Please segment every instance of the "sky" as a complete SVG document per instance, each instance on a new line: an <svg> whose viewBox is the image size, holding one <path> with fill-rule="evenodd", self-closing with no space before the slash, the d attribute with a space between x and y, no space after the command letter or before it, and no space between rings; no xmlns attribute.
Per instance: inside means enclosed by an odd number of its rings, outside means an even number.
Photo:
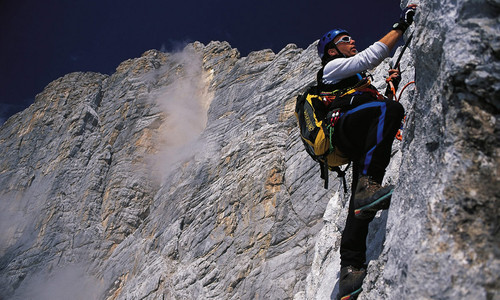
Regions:
<svg viewBox="0 0 500 300"><path fill-rule="evenodd" d="M170 52L182 49L188 42L199 41L207 45L211 40L226 41L239 50L242 57L253 51L272 49L276 54L290 42L305 49L332 28L344 28L355 38L358 50L364 49L382 37L398 19L401 11L399 0L353 0L345 1L331 0L327 1L311 0L265 0L241 1L213 0L209 1L123 0L0 0L0 126L11 115L24 109L34 102L35 96L42 91L47 84L68 73L79 71L89 71L112 75L118 65L125 60L138 57L147 50L154 49Z"/></svg>

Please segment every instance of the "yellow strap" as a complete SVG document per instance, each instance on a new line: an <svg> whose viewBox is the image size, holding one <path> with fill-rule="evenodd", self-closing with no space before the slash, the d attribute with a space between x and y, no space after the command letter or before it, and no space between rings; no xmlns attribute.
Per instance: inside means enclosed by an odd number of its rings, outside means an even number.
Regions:
<svg viewBox="0 0 500 300"><path fill-rule="evenodd" d="M364 84L358 87L353 88L349 90L340 96L341 97L348 95L360 90L367 88L371 83L370 79L368 78L367 77L367 82Z"/></svg>
<svg viewBox="0 0 500 300"><path fill-rule="evenodd" d="M318 95L314 95L308 94L306 98L306 100L311 106L314 111L315 109L313 104L312 103L312 99L314 98L318 98L321 102L321 97L320 99ZM321 127L322 125L322 120L318 120L316 117L315 111L314 114L315 123L317 127Z"/></svg>

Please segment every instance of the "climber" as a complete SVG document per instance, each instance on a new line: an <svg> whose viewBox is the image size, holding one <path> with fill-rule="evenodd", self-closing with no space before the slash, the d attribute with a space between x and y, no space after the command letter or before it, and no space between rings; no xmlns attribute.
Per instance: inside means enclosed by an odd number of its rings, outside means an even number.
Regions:
<svg viewBox="0 0 500 300"><path fill-rule="evenodd" d="M340 249L341 264L338 299L355 299L360 292L363 280L366 274L366 240L369 225L378 210L388 208L394 185L382 186L385 170L390 161L391 147L404 115L404 110L401 104L392 100L391 89L385 91L386 98L371 85L366 71L380 64L389 54L403 34L413 21L416 5L411 5L403 10L400 19L384 37L365 50L358 53L354 40L345 29L335 29L325 34L318 43L318 53L322 61L322 67L318 73L318 85L323 94L329 109L337 111L336 118L332 118L334 128L333 143L353 161L353 183L348 215L342 237ZM400 79L399 71L391 68L387 82L393 82L396 89Z"/></svg>

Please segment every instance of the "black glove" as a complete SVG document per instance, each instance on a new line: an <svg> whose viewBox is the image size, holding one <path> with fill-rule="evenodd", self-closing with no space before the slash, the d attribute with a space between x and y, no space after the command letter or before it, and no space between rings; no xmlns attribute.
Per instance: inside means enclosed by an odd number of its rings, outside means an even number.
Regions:
<svg viewBox="0 0 500 300"><path fill-rule="evenodd" d="M404 22L410 25L413 23L413 19L415 14L416 9L416 5L410 5L403 10L400 16L400 22Z"/></svg>
<svg viewBox="0 0 500 300"><path fill-rule="evenodd" d="M392 81L396 90L397 90L398 87L401 80L401 73L398 71L394 70L390 70L389 73L388 81Z"/></svg>
<svg viewBox="0 0 500 300"><path fill-rule="evenodd" d="M387 87L384 95L388 97L395 94L395 92L398 88L399 84L401 80L401 75L399 71L395 69L391 69L390 71L389 69L389 77L386 78ZM392 87L391 85L392 82Z"/></svg>
<svg viewBox="0 0 500 300"><path fill-rule="evenodd" d="M416 5L414 4L410 5L403 10L400 16L400 18L399 22L398 22L393 25L393 29L397 30L401 30L404 33L408 27L412 24L416 9Z"/></svg>

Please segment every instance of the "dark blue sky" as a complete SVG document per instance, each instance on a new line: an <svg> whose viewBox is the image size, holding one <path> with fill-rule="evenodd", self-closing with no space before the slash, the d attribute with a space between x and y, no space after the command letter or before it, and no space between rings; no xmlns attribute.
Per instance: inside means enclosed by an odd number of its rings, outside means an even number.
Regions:
<svg viewBox="0 0 500 300"><path fill-rule="evenodd" d="M324 33L336 27L347 29L354 37L360 50L365 48L385 34L399 17L401 1L395 0L320 1L316 0L268 0L238 1L216 0L207 1L125 0L0 0L0 125L9 116L24 109L34 101L34 97L50 82L68 73L78 71L91 71L112 74L121 61L139 56L150 48L169 51L179 48L187 42L198 41L206 44L212 40L227 41L245 57L251 51L272 48L276 53L289 43L294 43L305 49Z"/></svg>

